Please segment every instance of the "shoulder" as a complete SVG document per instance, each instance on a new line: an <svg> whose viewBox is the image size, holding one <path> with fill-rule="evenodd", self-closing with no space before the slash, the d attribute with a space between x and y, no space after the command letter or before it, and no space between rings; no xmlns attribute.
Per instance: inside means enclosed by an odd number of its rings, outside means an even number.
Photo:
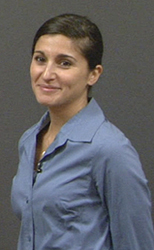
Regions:
<svg viewBox="0 0 154 250"><path fill-rule="evenodd" d="M96 135L95 140L99 141L95 147L96 149L92 161L92 172L94 180L100 195L103 200L103 190L105 191L105 195L108 201L116 199L119 203L121 198L124 202L125 199L127 205L127 196L132 197L133 202L131 204L135 203L135 198L137 197L143 196L150 200L150 193L148 187L148 182L144 173L140 159L138 154L136 150L133 146L128 138L117 128L113 125L108 122L102 124ZM131 194L135 191L137 196Z"/></svg>
<svg viewBox="0 0 154 250"><path fill-rule="evenodd" d="M101 125L96 132L94 137L93 138L93 143L96 144L97 144L97 153L100 154L98 153L102 154L103 152L107 154L108 155L113 155L124 150L124 151L130 149L128 150L133 150L134 153L136 153L136 151L132 145L130 141L122 131L116 127L116 126L106 119L105 120Z"/></svg>
<svg viewBox="0 0 154 250"><path fill-rule="evenodd" d="M95 175L100 176L103 174L108 174L112 177L113 176L118 179L120 176L139 175L144 176L139 156L136 150L133 146L129 139L125 136L126 135L115 126L113 124L106 120L99 128L93 139L94 150L92 151L94 152L93 157L93 170Z"/></svg>

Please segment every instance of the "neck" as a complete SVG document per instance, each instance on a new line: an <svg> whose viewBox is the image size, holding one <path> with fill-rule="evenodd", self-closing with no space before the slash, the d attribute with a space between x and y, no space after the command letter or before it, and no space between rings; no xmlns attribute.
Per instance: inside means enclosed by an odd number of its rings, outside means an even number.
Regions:
<svg viewBox="0 0 154 250"><path fill-rule="evenodd" d="M49 108L50 116L52 122L51 123L48 130L49 131L57 134L60 130L63 125L75 115L83 109L87 104L87 99L85 102L79 103L76 105L73 106L75 107L74 109L67 106L65 108L64 104L63 106Z"/></svg>
<svg viewBox="0 0 154 250"><path fill-rule="evenodd" d="M54 141L61 128L64 124L81 110L87 105L87 102L85 102L84 105L78 106L74 106L77 108L73 110L68 107L66 109L64 106L53 108L53 107L49 109L51 120L51 124L50 122L49 127L46 127L39 135L38 140L37 151L36 162L43 156L42 152L44 153L52 142Z"/></svg>

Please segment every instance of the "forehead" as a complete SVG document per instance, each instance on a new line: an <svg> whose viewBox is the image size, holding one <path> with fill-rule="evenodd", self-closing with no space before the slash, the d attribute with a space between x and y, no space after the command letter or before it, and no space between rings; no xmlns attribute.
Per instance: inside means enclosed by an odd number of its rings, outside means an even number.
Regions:
<svg viewBox="0 0 154 250"><path fill-rule="evenodd" d="M52 51L52 50L71 51L76 53L80 53L81 55L81 52L78 45L77 46L77 42L76 42L72 39L60 34L55 34L57 35L44 35L39 38L35 46L35 50L38 50L36 49L40 48Z"/></svg>

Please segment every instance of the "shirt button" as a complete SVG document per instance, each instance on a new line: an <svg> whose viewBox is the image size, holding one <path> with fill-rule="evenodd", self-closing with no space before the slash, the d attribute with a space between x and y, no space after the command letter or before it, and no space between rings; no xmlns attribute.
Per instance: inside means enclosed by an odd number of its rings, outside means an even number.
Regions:
<svg viewBox="0 0 154 250"><path fill-rule="evenodd" d="M37 166L37 173L41 173L42 171L41 167L42 165L40 161Z"/></svg>
<svg viewBox="0 0 154 250"><path fill-rule="evenodd" d="M41 162L39 162L37 166L39 167L37 168L41 167Z"/></svg>

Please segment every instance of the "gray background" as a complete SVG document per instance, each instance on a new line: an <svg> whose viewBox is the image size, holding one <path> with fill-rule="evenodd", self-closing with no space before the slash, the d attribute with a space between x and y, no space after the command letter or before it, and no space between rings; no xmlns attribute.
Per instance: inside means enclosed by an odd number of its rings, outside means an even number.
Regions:
<svg viewBox="0 0 154 250"><path fill-rule="evenodd" d="M35 32L44 21L52 16L63 13L68 12L85 15L89 17L99 26L104 38L105 50L103 62L104 68L104 73L99 82L93 90L93 94L105 112L108 118L124 132L130 139L140 155L144 170L149 181L149 185L152 192L152 200L154 200L154 119L154 104L153 100L154 88L153 82L154 78L154 0L118 0L114 1L108 0L67 0L46 0L40 1L18 0L1 0L0 19L0 77L1 81L0 100L0 133L1 137L0 150L1 168L0 181L0 196L1 200L0 205L0 249L8 249L15 250L16 246L19 228L19 222L12 213L10 202L10 193L12 178L16 172L18 160L17 146L19 138L23 132L40 118L45 109L37 104L31 91L29 75L29 65L31 58L30 54L32 41Z"/></svg>

